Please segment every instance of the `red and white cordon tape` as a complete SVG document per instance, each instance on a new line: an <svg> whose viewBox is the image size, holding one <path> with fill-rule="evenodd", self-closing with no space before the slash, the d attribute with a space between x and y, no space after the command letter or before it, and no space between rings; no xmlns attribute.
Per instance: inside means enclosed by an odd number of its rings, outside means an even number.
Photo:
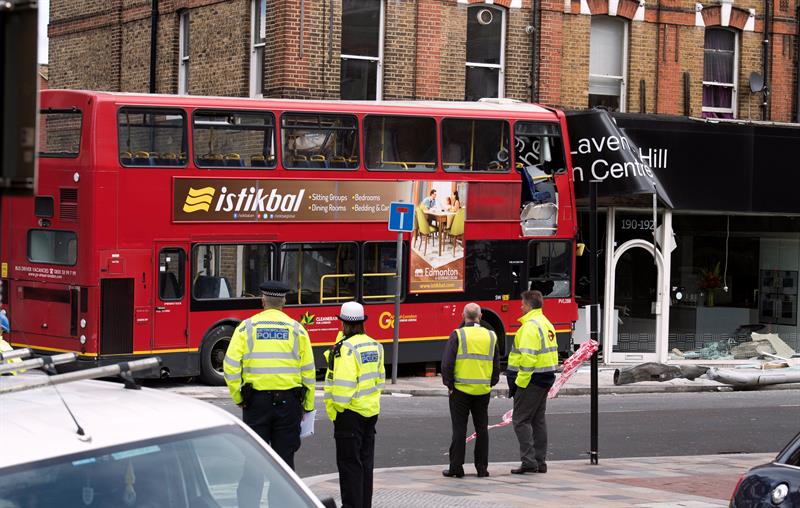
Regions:
<svg viewBox="0 0 800 508"><path fill-rule="evenodd" d="M588 340L583 343L576 352L567 359L563 364L562 371L551 388L548 393L548 399L552 399L556 397L561 388L570 378L575 371L598 350L598 342L593 340ZM508 411L503 415L500 423L488 426L488 429L507 426L512 423L513 413L513 409ZM474 433L466 438L467 443L476 438L477 434Z"/></svg>

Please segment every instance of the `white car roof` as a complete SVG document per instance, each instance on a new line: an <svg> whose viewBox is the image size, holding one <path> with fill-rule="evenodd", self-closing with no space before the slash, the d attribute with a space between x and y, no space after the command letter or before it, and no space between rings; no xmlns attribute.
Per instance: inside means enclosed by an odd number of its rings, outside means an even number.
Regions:
<svg viewBox="0 0 800 508"><path fill-rule="evenodd" d="M210 404L184 396L144 388L140 390L126 389L122 383L105 381L78 381L64 384L11 393L0 394L0 441L2 445L0 456L0 468L154 438L228 425L240 425L234 416ZM34 378L36 373L13 376L0 376L0 389ZM56 392L56 388L87 436L78 436L76 425Z"/></svg>

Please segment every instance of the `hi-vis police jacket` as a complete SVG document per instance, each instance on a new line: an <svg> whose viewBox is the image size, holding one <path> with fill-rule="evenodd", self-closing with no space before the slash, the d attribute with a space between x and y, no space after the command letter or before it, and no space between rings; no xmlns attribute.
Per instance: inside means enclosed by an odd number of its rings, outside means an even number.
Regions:
<svg viewBox="0 0 800 508"><path fill-rule="evenodd" d="M508 370L517 371L516 383L518 387L525 388L530 384L532 374L555 372L558 362L558 349L555 330L552 324L544 315L541 309L533 309L519 319L522 324L521 328L516 332L512 350L509 354L508 361Z"/></svg>
<svg viewBox="0 0 800 508"><path fill-rule="evenodd" d="M497 339L494 332L478 326L467 326L457 330L459 342L454 368L454 388L469 395L484 395L490 393L494 362L494 356Z"/></svg>
<svg viewBox="0 0 800 508"><path fill-rule="evenodd" d="M257 390L288 390L304 386L306 388L303 406L306 411L314 409L315 367L309 336L303 327L280 310L268 309L242 322L236 329L231 339L223 365L226 382L235 403L242 403L241 385L248 382Z"/></svg>
<svg viewBox="0 0 800 508"><path fill-rule="evenodd" d="M357 334L339 342L334 348L339 354L333 358L333 369L328 368L326 373L324 401L329 418L334 422L339 413L349 409L365 417L376 416L380 410L380 394L383 389L385 380L384 354L382 345L365 334ZM324 353L329 366L331 365L331 349Z"/></svg>

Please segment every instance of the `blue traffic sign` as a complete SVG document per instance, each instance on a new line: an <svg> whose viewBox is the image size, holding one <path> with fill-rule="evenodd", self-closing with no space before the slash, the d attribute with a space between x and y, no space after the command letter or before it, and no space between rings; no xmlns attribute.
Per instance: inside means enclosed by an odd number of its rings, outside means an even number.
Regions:
<svg viewBox="0 0 800 508"><path fill-rule="evenodd" d="M409 232L413 231L414 219L414 205L410 203L398 202L391 202L390 207L390 211L388 227L389 231L405 232Z"/></svg>

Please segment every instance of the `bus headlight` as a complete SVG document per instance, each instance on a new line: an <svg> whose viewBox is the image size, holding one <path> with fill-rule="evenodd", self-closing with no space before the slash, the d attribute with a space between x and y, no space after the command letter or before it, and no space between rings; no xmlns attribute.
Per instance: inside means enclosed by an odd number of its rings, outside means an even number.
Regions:
<svg viewBox="0 0 800 508"><path fill-rule="evenodd" d="M86 343L86 337L85 335L81 335L79 339L82 345Z"/></svg>
<svg viewBox="0 0 800 508"><path fill-rule="evenodd" d="M86 328L86 324L87 324L85 319L81 319L80 322L80 327L82 328Z"/></svg>

